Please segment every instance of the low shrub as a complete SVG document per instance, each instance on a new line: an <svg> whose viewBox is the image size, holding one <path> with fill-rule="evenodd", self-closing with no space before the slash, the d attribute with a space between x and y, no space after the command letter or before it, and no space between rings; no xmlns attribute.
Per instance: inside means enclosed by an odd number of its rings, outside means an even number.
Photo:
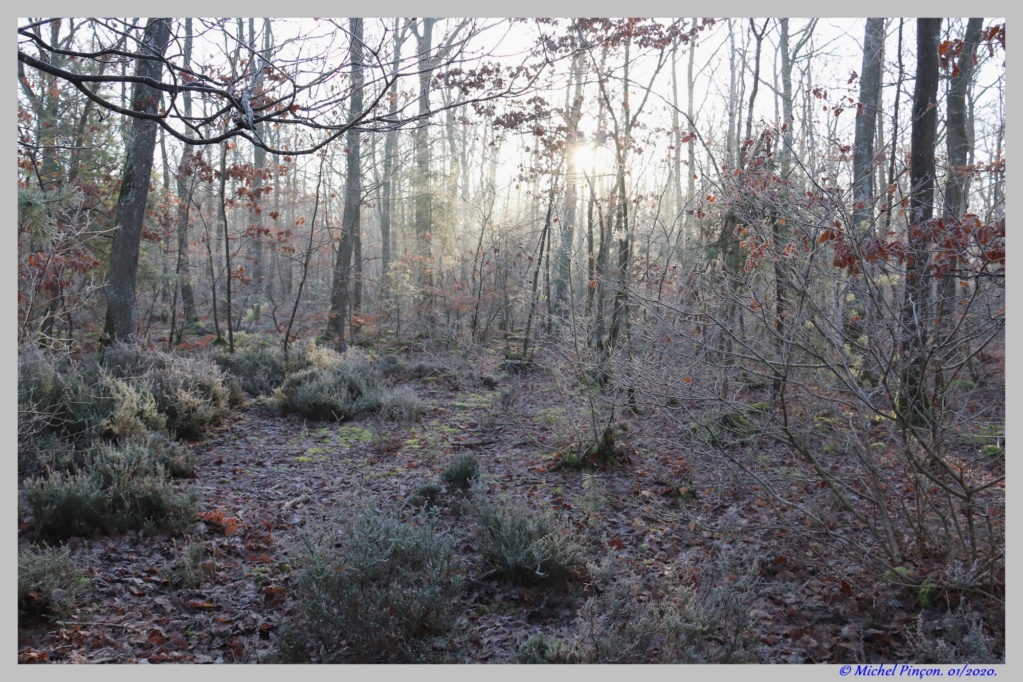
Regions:
<svg viewBox="0 0 1023 682"><path fill-rule="evenodd" d="M453 560L453 542L427 525L410 526L391 513L365 508L338 518L307 535L295 554L299 569L293 593L298 613L297 619L282 631L272 659L281 662L424 662L434 659L430 644L453 629L457 613L454 602L460 591L457 567Z"/></svg>
<svg viewBox="0 0 1023 682"><path fill-rule="evenodd" d="M970 605L964 602L955 609L945 612L938 626L929 629L925 628L922 613L919 618L915 629L909 633L908 638L912 651L912 659L920 663L959 664L967 663L978 664L1005 663L1004 651L1000 656L996 651L995 639L986 632L981 617Z"/></svg>
<svg viewBox="0 0 1023 682"><path fill-rule="evenodd" d="M362 414L378 410L381 404L379 387L362 376L349 374L340 368L310 369L291 375L275 393L279 405L286 411L295 412L311 419L341 421L351 419Z"/></svg>
<svg viewBox="0 0 1023 682"><path fill-rule="evenodd" d="M19 442L18 451L18 467L19 479L37 477L45 475L48 470L65 470L73 466L81 460L82 454L75 444L61 439L56 434L46 433L30 440L23 444Z"/></svg>
<svg viewBox="0 0 1023 682"><path fill-rule="evenodd" d="M456 492L464 495L468 493L474 480L479 477L479 464L477 458L471 454L464 454L455 458L453 462L442 471L441 478L449 492Z"/></svg>
<svg viewBox="0 0 1023 682"><path fill-rule="evenodd" d="M569 646L562 639L543 633L531 636L519 644L516 653L515 662L521 664L547 664L570 663L574 662L574 656Z"/></svg>
<svg viewBox="0 0 1023 682"><path fill-rule="evenodd" d="M254 396L269 395L283 383L289 373L307 368L310 364L304 360L307 346L301 346L286 357L281 347L257 337L246 340L237 346L234 354L219 349L211 355L211 359L226 373L236 378L244 391Z"/></svg>
<svg viewBox="0 0 1023 682"><path fill-rule="evenodd" d="M630 456L624 445L616 442L614 429L608 427L603 430L597 442L580 440L559 453L557 461L551 465L550 470L554 471L562 469L581 472L592 472L598 469L606 469L621 466L631 461Z"/></svg>
<svg viewBox="0 0 1023 682"><path fill-rule="evenodd" d="M476 511L480 552L492 569L486 576L503 578L521 585L551 584L569 579L580 567L577 550L571 544L553 516L545 513L534 514L524 508L513 505L498 506L482 505Z"/></svg>
<svg viewBox="0 0 1023 682"><path fill-rule="evenodd" d="M430 509L437 506L443 493L443 488L439 485L435 483L426 483L418 487L408 499L408 504L415 508L425 508Z"/></svg>
<svg viewBox="0 0 1023 682"><path fill-rule="evenodd" d="M152 432L166 432L167 420L156 400L148 377L118 376L95 362L78 363L66 358L48 356L25 348L19 358L19 439L31 448L30 440L51 434L64 440L87 445L92 441L102 438L113 440L142 437Z"/></svg>
<svg viewBox="0 0 1023 682"><path fill-rule="evenodd" d="M192 589L202 584L209 569L213 562L203 542L190 542L180 553L167 569L167 576L171 584L177 588Z"/></svg>
<svg viewBox="0 0 1023 682"><path fill-rule="evenodd" d="M28 480L25 484L25 499L32 512L35 527L41 535L53 537L88 534L97 529L104 531L149 528L181 529L193 519L196 509L194 496L183 496L174 489L164 466L147 446L138 443L128 442L115 445L101 444L88 453L80 464L66 471L51 471L48 476Z"/></svg>
<svg viewBox="0 0 1023 682"><path fill-rule="evenodd" d="M99 373L99 378L94 387L95 402L91 404L95 414L90 421L98 422L102 436L110 439L135 438L146 437L150 432L165 433L167 426L166 416L160 412L155 398L147 382L130 383L112 376L101 369ZM83 406L84 410L90 410L89 406Z"/></svg>
<svg viewBox="0 0 1023 682"><path fill-rule="evenodd" d="M498 401L502 408L508 410L515 406L519 398L519 392L517 386L511 385L513 386L507 386L501 389Z"/></svg>
<svg viewBox="0 0 1023 682"><path fill-rule="evenodd" d="M45 616L55 618L64 618L72 612L87 582L84 573L76 566L67 547L57 548L37 548L31 546L18 554L18 581L17 592L18 609L31 616Z"/></svg>
<svg viewBox="0 0 1023 682"><path fill-rule="evenodd" d="M624 566L609 560L599 567L590 567L595 594L588 599L579 612L579 626L572 649L581 663L626 664L754 663L763 661L757 630L750 615L754 579L748 572L701 594L693 588L676 584L645 590L638 577Z"/></svg>
<svg viewBox="0 0 1023 682"><path fill-rule="evenodd" d="M352 347L342 355L311 345L307 355L311 363L310 367L290 375L275 392L275 400L282 410L298 413L310 419L342 421L352 419L367 413L380 412L384 418L398 420L412 420L418 418L423 410L421 401L410 388L391 389L387 386L377 364L361 350Z"/></svg>
<svg viewBox="0 0 1023 682"><path fill-rule="evenodd" d="M160 413L166 417L168 429L180 438L197 438L228 415L232 407L245 401L239 383L230 381L215 363L208 359L178 356L144 348L133 344L119 344L106 349L102 359L102 366L115 377L134 383L148 383Z"/></svg>
<svg viewBox="0 0 1023 682"><path fill-rule="evenodd" d="M379 362L379 366L382 374L386 377L405 374L408 370L406 363L398 356L392 353L388 353L381 356Z"/></svg>
<svg viewBox="0 0 1023 682"><path fill-rule="evenodd" d="M193 479L195 466L195 457L190 448L161 434L149 434L139 442L144 447L148 449L153 457L164 469L171 478L180 479Z"/></svg>
<svg viewBox="0 0 1023 682"><path fill-rule="evenodd" d="M750 406L742 406L739 410L722 412L716 415L710 415L697 422L688 425L688 433L700 444L715 447L749 446L765 430L769 416L769 407L764 403L755 403Z"/></svg>
<svg viewBox="0 0 1023 682"><path fill-rule="evenodd" d="M75 439L99 423L90 423L80 415L83 406L91 406L95 400L86 397L87 385L79 365L66 356L51 355L33 347L19 348L18 364L18 424L19 446L32 447L33 441L50 434L66 440Z"/></svg>
<svg viewBox="0 0 1023 682"><path fill-rule="evenodd" d="M443 362L437 359L428 358L430 359L421 360L405 368L405 374L411 379L421 380L427 378L438 377L445 376L452 373L450 368Z"/></svg>
<svg viewBox="0 0 1023 682"><path fill-rule="evenodd" d="M409 422L414 421L420 417L424 411L423 403L416 394L414 390L408 387L400 387L392 389L388 388L382 390L380 397L380 404L379 413L383 418L398 422Z"/></svg>

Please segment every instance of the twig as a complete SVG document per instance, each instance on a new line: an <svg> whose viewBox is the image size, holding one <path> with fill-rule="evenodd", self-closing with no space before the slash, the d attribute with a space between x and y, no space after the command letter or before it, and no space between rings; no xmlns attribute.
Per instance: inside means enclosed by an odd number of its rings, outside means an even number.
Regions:
<svg viewBox="0 0 1023 682"><path fill-rule="evenodd" d="M136 624L132 623L97 622L79 621L67 621L57 620L56 623L60 625L79 625L96 627L100 626L107 627L117 627L125 629L135 627Z"/></svg>
<svg viewBox="0 0 1023 682"><path fill-rule="evenodd" d="M308 494L303 494L287 502L283 505L282 509L286 511L300 504L310 501L310 498Z"/></svg>

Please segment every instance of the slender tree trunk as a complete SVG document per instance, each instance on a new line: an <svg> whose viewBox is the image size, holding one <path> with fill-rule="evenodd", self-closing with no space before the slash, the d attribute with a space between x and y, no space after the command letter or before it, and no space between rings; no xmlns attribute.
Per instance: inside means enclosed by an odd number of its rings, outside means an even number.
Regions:
<svg viewBox="0 0 1023 682"><path fill-rule="evenodd" d="M973 60L983 23L982 18L971 18L968 22L964 39L964 46L954 73L949 80L947 96L947 150L949 165L946 181L944 214L949 217L961 219L967 210L968 204L967 199L969 184L969 174L960 171L969 161L972 147L968 127L967 96L974 70Z"/></svg>
<svg viewBox="0 0 1023 682"><path fill-rule="evenodd" d="M906 265L904 297L902 312L903 335L902 359L905 364L897 407L904 422L923 426L930 422L930 407L924 382L930 305L930 283L925 269L927 262L927 245L916 231L933 217L933 200L935 181L934 155L937 131L937 100L939 73L938 46L942 19L917 19L917 64L911 135L911 178L912 192L909 205L909 258Z"/></svg>
<svg viewBox="0 0 1023 682"><path fill-rule="evenodd" d="M745 140L752 139L753 110L759 87L762 44L766 31L769 20L765 20L764 26L757 32L754 20L750 19L750 30L755 40L755 53L752 90L750 94L746 124ZM743 157L749 148L743 146Z"/></svg>
<svg viewBox="0 0 1023 682"><path fill-rule="evenodd" d="M682 148L682 133L679 114L677 61L678 45L678 39L672 42L671 55L671 87L672 105L671 110L672 132L671 138L672 142L672 163L671 186L673 190L673 212L676 217L681 214L684 203L682 192L682 164L681 160Z"/></svg>
<svg viewBox="0 0 1023 682"><path fill-rule="evenodd" d="M141 233L145 212L156 141L157 124L153 121L136 118L131 122L131 137L119 194L115 222L117 227L111 249L107 307L104 332L110 341L130 340L135 332L135 295ZM162 57L170 38L171 18L152 18L148 20L140 49L153 55L154 59L140 58L136 66L136 76L159 81L162 75ZM159 109L160 93L141 82L133 86L132 109L155 115Z"/></svg>
<svg viewBox="0 0 1023 682"><path fill-rule="evenodd" d="M968 206L969 174L961 171L968 164L972 146L968 133L967 96L974 70L973 60L983 22L983 18L971 18L968 22L964 39L964 44L956 68L949 81L947 95L947 130L946 137L948 161L948 168L945 186L943 218L946 226L951 227L965 216ZM941 280L939 318L947 335L944 345L948 345L954 332L954 326L950 324L955 308L957 272L949 271L944 274ZM938 358L944 364L955 359L951 357ZM938 371L937 378L944 383L943 371Z"/></svg>
<svg viewBox="0 0 1023 682"><path fill-rule="evenodd" d="M42 73L44 81L36 100L37 107L36 116L36 140L42 157L38 167L38 175L41 190L56 190L61 184L60 167L57 161L57 144L60 133L59 108L59 97L57 93L57 78ZM59 66L64 58L44 50L39 56L43 61ZM51 22L50 27L50 45L58 45L60 22Z"/></svg>
<svg viewBox="0 0 1023 682"><path fill-rule="evenodd" d="M852 190L852 208L851 223L848 227L850 237L858 244L865 235L874 235L874 202L877 194L874 185L874 167L875 163L874 142L876 130L877 114L880 104L884 41L884 18L867 18L866 23L860 81L860 92L855 125ZM869 294L864 272L869 274L868 263L861 260L860 265L863 273L851 276L852 299L846 307L843 331L849 342L856 344L862 333L863 323L859 321L866 319L868 326L872 322L874 307L865 305Z"/></svg>
<svg viewBox="0 0 1023 682"><path fill-rule="evenodd" d="M190 270L188 230L191 204L192 182L192 155L195 148L191 145L184 145L175 177L175 186L178 203L178 253L177 276L180 286L185 324L196 324L198 319ZM191 68L192 38L192 18L185 18L185 34L183 50L184 68ZM192 116L192 99L190 90L182 94L184 116L188 117Z"/></svg>
<svg viewBox="0 0 1023 682"><path fill-rule="evenodd" d="M686 202L693 201L696 196L696 131L694 63L695 59L695 37L690 42L688 48L687 79L687 117L689 126L687 148L687 189ZM697 19L693 17L693 23L695 27Z"/></svg>
<svg viewBox="0 0 1023 682"><path fill-rule="evenodd" d="M726 155L728 164L732 165L736 163L735 144L738 135L738 124L736 120L736 113L739 107L737 92L737 73L738 69L736 55L735 34L731 18L728 20L729 42L729 90L727 112L728 112L726 142Z"/></svg>
<svg viewBox="0 0 1023 682"><path fill-rule="evenodd" d="M419 21L418 47L420 76L419 93L419 114L421 118L415 131L415 158L416 168L414 185L415 203L416 267L415 281L419 315L432 318L429 312L433 284L431 239L433 227L431 181L431 151L429 137L430 97L430 81L432 73L432 36L435 19L425 18Z"/></svg>
<svg viewBox="0 0 1023 682"><path fill-rule="evenodd" d="M790 42L789 19L783 17L780 21L780 48L782 92L782 137L783 143L780 150L780 164L783 177L787 177L791 166L793 138L792 129L795 123L793 109L792 68L792 55L790 51Z"/></svg>
<svg viewBox="0 0 1023 682"><path fill-rule="evenodd" d="M544 256L545 244L549 238L556 189L552 187L550 192L544 225L541 233L539 246L537 252L537 260L532 283L529 309L524 333L522 353L524 357L528 357L529 344L532 325L537 302L537 294L539 277Z"/></svg>
<svg viewBox="0 0 1023 682"><path fill-rule="evenodd" d="M381 256L381 268L384 285L386 288L392 255L392 205L395 187L394 177L397 147L397 130L387 131L384 146L382 202L380 225L382 249ZM393 46L394 56L391 74L393 80L388 97L388 116L392 118L396 117L398 101L397 88L397 73L399 65L399 54L402 38L398 31L399 19L395 18L393 23L394 41Z"/></svg>
<svg viewBox="0 0 1023 682"><path fill-rule="evenodd" d="M344 331L344 326L351 300L351 264L355 247L355 241L360 229L360 206L362 191L360 132L354 126L346 132L346 173L341 241L336 257L327 332L329 337L335 340L338 352L344 352L347 347ZM362 114L363 104L363 43L363 19L353 18L348 22L352 41L351 55L352 93L350 99L349 121L354 121Z"/></svg>
<svg viewBox="0 0 1023 682"><path fill-rule="evenodd" d="M889 186L894 186L896 182L896 165L899 124L898 114L904 71L902 54L903 48L903 25L904 19L899 18L899 24L897 46L896 52L898 60L898 76L896 81L895 96L893 108L893 119L891 128L892 134L889 156L888 181ZM893 196L889 195L886 203L885 226L886 231L890 229L893 207L895 202Z"/></svg>
<svg viewBox="0 0 1023 682"><path fill-rule="evenodd" d="M223 226L225 270L225 303L226 307L225 316L227 324L229 352L234 353L234 347L232 309L232 272L229 224L226 208L226 167L227 143L223 143L221 148L220 189L219 193L220 205L220 215Z"/></svg>
<svg viewBox="0 0 1023 682"><path fill-rule="evenodd" d="M866 22L860 84L859 104L855 121L855 135L853 163L853 206L851 230L856 237L872 231L874 189L873 185L874 153L874 141L876 130L876 114L880 105L879 101L884 42L884 18L868 18Z"/></svg>
<svg viewBox="0 0 1023 682"><path fill-rule="evenodd" d="M258 297L264 292L264 241L263 180L266 164L266 150L258 146L254 146L252 192L251 200L253 204L250 217L250 230L249 242L252 265L252 290ZM254 53L256 49L254 19L250 17L248 21L249 35L249 47ZM261 122L254 125L255 133L259 140L265 140L266 130L265 125ZM269 52L269 31L264 29L264 56ZM251 69L257 69L255 54L250 57ZM257 312L259 309L260 300L257 304ZM267 25L270 19L266 19Z"/></svg>
<svg viewBox="0 0 1023 682"><path fill-rule="evenodd" d="M310 262L312 258L315 228L320 201L320 193L323 177L323 166L327 158L325 154L322 158L317 178L312 217L309 228L310 233L305 254L302 263L302 272L295 298L285 331L283 343L283 353L287 360L293 326L296 318L303 291L308 278Z"/></svg>
<svg viewBox="0 0 1023 682"><path fill-rule="evenodd" d="M566 132L568 142L566 148L565 210L561 225L561 237L556 254L557 265L554 288L555 314L562 320L567 318L568 294L567 290L571 283L571 253L574 237L578 199L577 183L578 179L577 161L574 152L582 142L578 138L578 128L583 100L583 80L585 73L585 55L580 51L573 57L568 94Z"/></svg>

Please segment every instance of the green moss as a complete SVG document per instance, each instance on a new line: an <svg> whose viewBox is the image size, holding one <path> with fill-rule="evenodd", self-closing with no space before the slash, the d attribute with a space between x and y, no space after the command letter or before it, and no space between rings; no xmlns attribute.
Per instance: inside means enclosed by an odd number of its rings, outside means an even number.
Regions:
<svg viewBox="0 0 1023 682"><path fill-rule="evenodd" d="M832 431L837 423L836 420L828 417L821 416L814 418L814 430L821 433L828 433Z"/></svg>
<svg viewBox="0 0 1023 682"><path fill-rule="evenodd" d="M484 409L488 408L492 405L493 401L492 397L484 395L470 394L466 396L463 396L461 400L456 401L450 404L454 409L463 410L469 410Z"/></svg>
<svg viewBox="0 0 1023 682"><path fill-rule="evenodd" d="M436 420L431 420L426 426L430 433L436 433L450 435L461 433L461 430L441 423Z"/></svg>
<svg viewBox="0 0 1023 682"><path fill-rule="evenodd" d="M564 408L557 407L559 408L546 408L542 409L537 412L537 420L544 423L551 424L560 423L566 419L566 412Z"/></svg>
<svg viewBox="0 0 1023 682"><path fill-rule="evenodd" d="M979 444L990 444L992 440L997 440L1004 437L1004 425L992 424L977 429L971 434L967 435L965 438L967 442Z"/></svg>
<svg viewBox="0 0 1023 682"><path fill-rule="evenodd" d="M923 609L928 608L936 603L941 595L941 591L930 578L926 578L915 590L915 595L918 606Z"/></svg>
<svg viewBox="0 0 1023 682"><path fill-rule="evenodd" d="M335 434L338 444L346 448L359 443L371 442L374 437L373 431L365 428L353 425L344 425L338 427Z"/></svg>

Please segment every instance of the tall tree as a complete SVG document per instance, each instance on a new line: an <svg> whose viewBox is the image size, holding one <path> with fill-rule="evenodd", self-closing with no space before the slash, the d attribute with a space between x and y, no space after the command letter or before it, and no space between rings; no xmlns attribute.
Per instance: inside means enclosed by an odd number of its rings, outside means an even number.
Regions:
<svg viewBox="0 0 1023 682"><path fill-rule="evenodd" d="M393 129L386 133L384 148L380 225L381 237L381 270L385 283L388 276L392 254L392 226L393 202L395 183L394 173L397 153L397 131ZM399 30L399 19L395 18L393 24L393 59L391 65L392 81L387 95L388 105L388 117L393 118L397 117L398 106L397 77L401 47L406 35L405 29Z"/></svg>
<svg viewBox="0 0 1023 682"><path fill-rule="evenodd" d="M415 284L418 290L417 295L422 303L429 301L429 292L433 285L431 261L432 216L433 200L431 189L431 150L429 138L430 100L430 83L433 67L432 48L433 27L437 19L423 18L412 27L418 40L418 49L420 76L418 101L420 120L415 131L415 150L414 211L416 270Z"/></svg>
<svg viewBox="0 0 1023 682"><path fill-rule="evenodd" d="M341 242L337 251L334 270L330 310L328 317L328 336L334 339L338 352L344 352L347 346L344 334L344 326L352 296L352 261L356 239L361 228L360 209L362 189L360 132L353 126L346 134L346 173L342 222ZM363 19L353 18L348 21L351 40L351 76L353 85L349 107L349 117L356 121L362 115L363 103Z"/></svg>
<svg viewBox="0 0 1023 682"><path fill-rule="evenodd" d="M564 216L560 223L561 235L556 254L557 268L555 280L555 302L557 315L563 319L567 317L568 289L571 279L571 252L574 236L578 198L577 184L579 179L575 152L583 142L579 135L579 125L583 100L583 82L586 71L586 64L584 52L578 49L573 55L570 70L569 86L566 90L565 124L567 141L566 148L565 203Z"/></svg>
<svg viewBox="0 0 1023 682"><path fill-rule="evenodd" d="M971 18L968 22L959 57L948 82L947 101L947 132L946 136L948 160L948 169L945 187L945 215L961 219L966 212L969 175L962 170L968 163L971 147L968 122L967 95L971 84L974 71L974 58L983 23L983 18Z"/></svg>
<svg viewBox="0 0 1023 682"><path fill-rule="evenodd" d="M874 145L878 111L880 104L885 19L869 17L866 21L860 81L860 92L856 115L853 160L852 200L853 206L849 231L855 242L867 234L873 234L873 201L875 196L874 175L875 158ZM866 306L867 284L861 277L855 277L852 284L854 299L848 307L849 314L857 320L865 318L873 306ZM859 324L853 323L848 327L853 332L850 336L859 338Z"/></svg>
<svg viewBox="0 0 1023 682"><path fill-rule="evenodd" d="M186 144L183 148L176 176L176 189L178 204L178 256L176 272L180 285L185 324L190 324L198 322L190 268L188 231L191 203L192 184L195 177L191 165L191 156L194 152L194 146ZM191 69L193 18L185 18L185 34L183 46L184 67ZM184 116L188 117L192 116L192 93L187 91L182 94Z"/></svg>
<svg viewBox="0 0 1023 682"><path fill-rule="evenodd" d="M946 138L948 165L944 190L944 209L942 213L945 224L950 227L965 216L968 206L969 173L966 168L968 163L971 149L968 121L967 96L973 76L975 52L983 25L983 18L972 18L968 21L963 41L956 41L960 52L958 60L952 67L946 98L947 106ZM940 287L940 319L945 322L952 321L956 295L956 273L950 270L943 275ZM954 324L948 327L948 334L955 334ZM944 380L943 373L939 372L940 381Z"/></svg>
<svg viewBox="0 0 1023 682"><path fill-rule="evenodd" d="M130 141L119 194L115 221L117 225L112 246L104 333L112 341L130 340L135 330L135 294L141 233L145 212L156 141L157 122L144 118L133 118ZM136 63L136 76L147 81L160 82L163 66L162 58L171 36L171 18L150 18L147 22ZM131 109L136 112L155 115L159 109L160 92L140 80L134 83Z"/></svg>
<svg viewBox="0 0 1023 682"><path fill-rule="evenodd" d="M860 94L855 123L855 135L853 163L853 208L851 229L858 235L867 228L873 216L872 201L874 194L874 142L879 104L884 38L884 18L868 18L866 22L860 83Z"/></svg>
<svg viewBox="0 0 1023 682"><path fill-rule="evenodd" d="M928 318L930 303L930 283L926 277L927 245L923 237L923 225L933 217L935 178L934 154L937 134L937 101L939 74L939 38L942 19L920 18L917 22L917 62L911 133L911 192L909 206L909 257L906 264L904 296L902 311L903 338L902 357L904 368L897 407L904 422L919 425L930 423L930 413L924 380L928 332Z"/></svg>
<svg viewBox="0 0 1023 682"><path fill-rule="evenodd" d="M266 148L256 145L253 148L253 168L251 198L252 202L250 221L250 256L252 260L252 282L255 293L262 294L264 287L264 250L263 235L264 211L262 207L263 199L263 180L266 164ZM257 74L263 70L266 59L269 55L270 27L269 19L264 19L262 55L256 48L255 19L250 17L248 21L248 37L249 58L252 71ZM265 122L254 123L254 134L261 139L266 135Z"/></svg>

